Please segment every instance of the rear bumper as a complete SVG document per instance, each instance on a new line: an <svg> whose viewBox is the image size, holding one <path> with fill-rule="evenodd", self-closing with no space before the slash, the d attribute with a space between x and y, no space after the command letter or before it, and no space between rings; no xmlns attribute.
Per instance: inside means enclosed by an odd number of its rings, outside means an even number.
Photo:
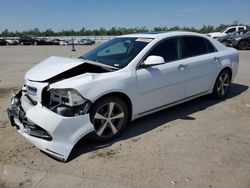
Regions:
<svg viewBox="0 0 250 188"><path fill-rule="evenodd" d="M89 115L87 114L81 116L71 117L64 117L53 112L39 103L35 106L32 107L25 112L23 111L19 96L14 96L11 100L10 108L6 109L12 126L15 126L20 134L24 136L29 142L37 147L43 151L53 156L62 161L67 161L70 153L75 144L83 137L94 130L92 123L90 122Z"/></svg>

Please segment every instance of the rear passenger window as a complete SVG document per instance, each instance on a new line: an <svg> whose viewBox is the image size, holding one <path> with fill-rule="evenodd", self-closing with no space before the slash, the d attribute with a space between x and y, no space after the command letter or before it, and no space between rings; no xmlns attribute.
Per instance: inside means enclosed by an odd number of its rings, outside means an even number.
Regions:
<svg viewBox="0 0 250 188"><path fill-rule="evenodd" d="M208 53L212 53L217 51L217 49L213 46L209 40L205 39L204 39L206 43L207 47Z"/></svg>
<svg viewBox="0 0 250 188"><path fill-rule="evenodd" d="M208 53L208 49L207 45L205 41L202 37L198 37L188 36L186 37L182 37L182 58L186 58L201 55L206 54ZM210 49L211 50L212 52L212 49ZM211 46L209 47L211 48Z"/></svg>
<svg viewBox="0 0 250 188"><path fill-rule="evenodd" d="M151 55L153 55L160 56L164 58L165 62L169 62L171 61L178 60L179 58L178 47L178 43L176 38L171 38L159 43L156 47L154 47L152 51L149 53L147 57Z"/></svg>

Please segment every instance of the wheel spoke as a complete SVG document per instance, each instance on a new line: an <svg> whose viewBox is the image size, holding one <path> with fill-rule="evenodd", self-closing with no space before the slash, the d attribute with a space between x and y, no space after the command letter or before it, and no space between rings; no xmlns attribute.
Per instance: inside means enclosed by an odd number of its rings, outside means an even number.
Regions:
<svg viewBox="0 0 250 188"><path fill-rule="evenodd" d="M228 76L229 75L225 74L222 80L223 83L227 80Z"/></svg>
<svg viewBox="0 0 250 188"><path fill-rule="evenodd" d="M108 122L107 120L103 126L102 124L102 126L97 132L98 135L101 136L106 128L108 123Z"/></svg>
<svg viewBox="0 0 250 188"><path fill-rule="evenodd" d="M117 129L113 123L111 122L109 122L109 124L112 130L113 134L116 134L117 133Z"/></svg>
<svg viewBox="0 0 250 188"><path fill-rule="evenodd" d="M112 102L108 104L108 113L109 113L108 117L110 118L114 108L115 103L113 102Z"/></svg>
<svg viewBox="0 0 250 188"><path fill-rule="evenodd" d="M218 87L217 90L219 93L222 87L222 85Z"/></svg>
<svg viewBox="0 0 250 188"><path fill-rule="evenodd" d="M224 87L228 87L230 85L228 83L224 83L223 85Z"/></svg>
<svg viewBox="0 0 250 188"><path fill-rule="evenodd" d="M219 81L220 86L221 85L223 81L222 76L220 76Z"/></svg>
<svg viewBox="0 0 250 188"><path fill-rule="evenodd" d="M124 113L123 112L115 116L111 117L111 119L119 119L124 117Z"/></svg>
<svg viewBox="0 0 250 188"><path fill-rule="evenodd" d="M225 93L225 91L223 87L221 87L221 94L224 95Z"/></svg>
<svg viewBox="0 0 250 188"><path fill-rule="evenodd" d="M97 112L94 117L94 119L96 119L107 120L107 118L102 115L101 114Z"/></svg>

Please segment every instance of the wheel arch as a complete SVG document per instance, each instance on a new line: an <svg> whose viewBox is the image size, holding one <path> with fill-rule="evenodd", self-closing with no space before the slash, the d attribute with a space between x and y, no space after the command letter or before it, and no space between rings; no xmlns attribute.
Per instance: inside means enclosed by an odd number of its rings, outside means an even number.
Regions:
<svg viewBox="0 0 250 188"><path fill-rule="evenodd" d="M227 70L229 71L231 77L230 80L231 82L233 78L233 75L232 77L233 72L232 68L229 66L227 65L223 67L217 74L217 76L216 74L212 82L211 87L211 91L212 91L215 85L216 81L221 73L222 71Z"/></svg>
<svg viewBox="0 0 250 188"><path fill-rule="evenodd" d="M233 71L232 73L232 68L228 66L224 67L223 68L219 73L217 77L221 74L221 72L225 70L229 71L230 75L230 83L232 80L232 75Z"/></svg>

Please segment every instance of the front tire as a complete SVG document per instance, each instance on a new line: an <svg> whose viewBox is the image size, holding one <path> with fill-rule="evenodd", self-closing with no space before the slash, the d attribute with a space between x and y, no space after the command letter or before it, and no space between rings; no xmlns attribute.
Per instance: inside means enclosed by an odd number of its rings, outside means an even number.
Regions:
<svg viewBox="0 0 250 188"><path fill-rule="evenodd" d="M95 129L93 135L92 133L92 138L93 140L103 142L110 141L118 137L124 129L128 123L129 121L129 113L128 108L126 104L123 100L119 98L114 96L115 97L108 97L101 99L94 104L93 106L90 110L90 119Z"/></svg>
<svg viewBox="0 0 250 188"><path fill-rule="evenodd" d="M217 99L222 99L226 97L229 91L230 86L231 82L231 74L229 70L224 69L223 71L222 69L222 71L217 78L213 89L212 96Z"/></svg>

